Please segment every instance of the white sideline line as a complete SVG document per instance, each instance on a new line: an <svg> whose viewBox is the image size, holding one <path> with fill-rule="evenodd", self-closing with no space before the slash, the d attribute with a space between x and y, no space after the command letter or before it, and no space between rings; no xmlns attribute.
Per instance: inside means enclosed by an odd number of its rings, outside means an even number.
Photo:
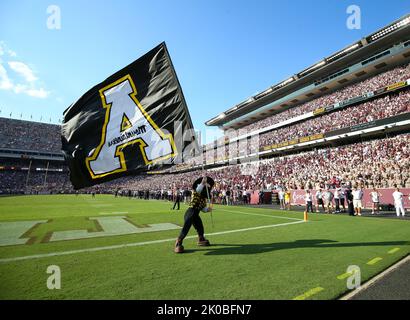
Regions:
<svg viewBox="0 0 410 320"><path fill-rule="evenodd" d="M227 210L225 209L217 208L216 211L220 210L223 211L231 213L235 213L247 215L259 216L270 217L277 218L286 219L290 220L303 221L303 219L287 217L279 216L264 214L251 213L238 211Z"/></svg>
<svg viewBox="0 0 410 320"><path fill-rule="evenodd" d="M89 252L93 252L106 250L117 249L128 247L140 246L175 241L175 238L165 239L157 240L116 245L101 247L74 250L57 252L44 254L33 255L17 257L0 259L0 263L14 262L17 261L33 259L66 255L81 253ZM304 223L303 219L302 221L290 222L286 223L269 225L253 227L248 228L231 230L212 233L206 234L210 236L227 234L241 232L256 230L270 228L283 226L295 224ZM189 236L185 239L195 238L198 236Z"/></svg>

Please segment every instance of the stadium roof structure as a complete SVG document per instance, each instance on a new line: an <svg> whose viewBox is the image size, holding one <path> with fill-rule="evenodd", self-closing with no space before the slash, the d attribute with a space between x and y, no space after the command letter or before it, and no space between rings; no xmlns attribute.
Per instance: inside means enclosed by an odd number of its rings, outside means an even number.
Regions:
<svg viewBox="0 0 410 320"><path fill-rule="evenodd" d="M225 111L204 123L208 126L218 126L223 129L237 129L264 118L320 96L385 70L410 59L410 13L354 43L312 65L281 82L274 85Z"/></svg>

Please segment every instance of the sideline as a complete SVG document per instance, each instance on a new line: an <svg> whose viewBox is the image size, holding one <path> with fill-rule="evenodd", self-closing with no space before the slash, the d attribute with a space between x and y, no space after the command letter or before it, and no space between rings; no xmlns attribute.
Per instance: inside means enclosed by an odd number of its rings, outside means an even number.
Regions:
<svg viewBox="0 0 410 320"><path fill-rule="evenodd" d="M409 261L410 261L410 255L407 255L407 256L397 262L382 272L372 278L358 288L346 294L339 298L339 300L349 300L361 292L366 290L372 286L374 284L380 280L381 280L386 276L394 271L402 265Z"/></svg>

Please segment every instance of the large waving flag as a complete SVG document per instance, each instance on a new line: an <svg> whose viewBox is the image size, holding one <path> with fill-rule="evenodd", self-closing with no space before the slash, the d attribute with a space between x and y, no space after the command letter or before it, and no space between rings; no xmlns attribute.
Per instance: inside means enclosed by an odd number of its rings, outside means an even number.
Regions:
<svg viewBox="0 0 410 320"><path fill-rule="evenodd" d="M180 162L183 151L192 143L196 143L191 118L165 43L164 42L143 56L94 87L87 92L64 112L64 118L62 126L62 149L70 169L70 178L75 190L117 178L125 175L151 171Z"/></svg>

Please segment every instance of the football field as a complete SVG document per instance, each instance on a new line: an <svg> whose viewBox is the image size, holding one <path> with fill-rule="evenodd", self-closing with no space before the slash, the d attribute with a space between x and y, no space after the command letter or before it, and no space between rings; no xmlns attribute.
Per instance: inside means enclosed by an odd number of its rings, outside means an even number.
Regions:
<svg viewBox="0 0 410 320"><path fill-rule="evenodd" d="M410 220L338 215L310 214L308 222L303 221L303 213L237 206L214 206L213 224L209 213L201 213L210 247L197 247L194 228L184 242L186 253L177 255L173 251L174 243L181 227L186 206L182 205L180 211L171 211L171 202L152 200L139 200L103 195L93 198L89 195L57 195L49 196L0 197L0 299L336 299L349 290L346 285L351 275L347 271L348 266L359 266L362 282L376 275L410 252ZM52 290L47 287L47 281L51 274L47 273L48 266L57 266L61 274L61 288Z"/></svg>

